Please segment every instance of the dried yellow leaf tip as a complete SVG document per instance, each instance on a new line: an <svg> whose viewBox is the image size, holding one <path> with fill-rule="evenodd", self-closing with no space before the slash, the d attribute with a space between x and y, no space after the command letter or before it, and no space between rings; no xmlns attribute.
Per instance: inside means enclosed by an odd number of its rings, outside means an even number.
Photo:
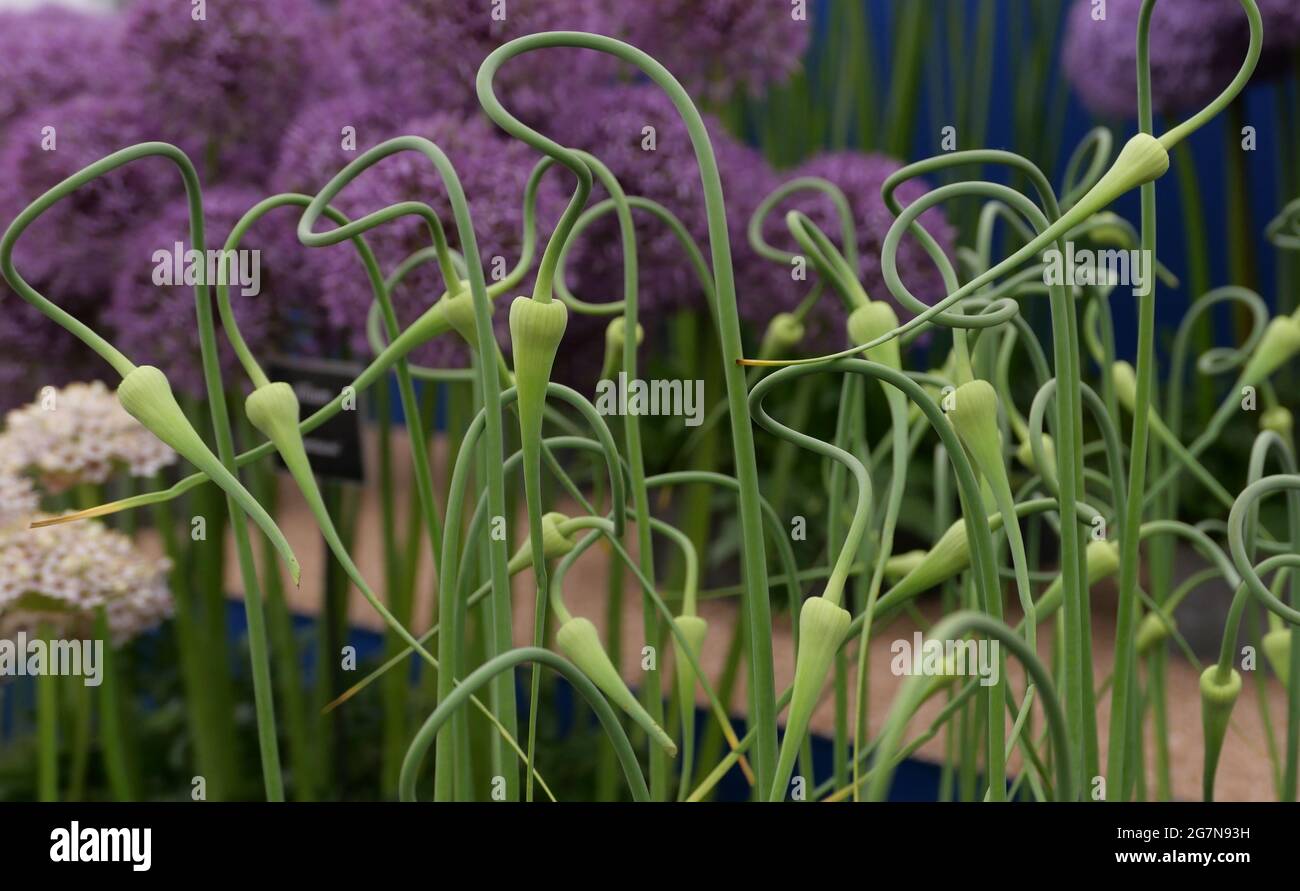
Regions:
<svg viewBox="0 0 1300 891"><path fill-rule="evenodd" d="M606 653L593 623L583 617L573 617L557 630L556 641L562 652L616 705L621 708L670 755L676 756L677 745L650 716L631 692Z"/></svg>
<svg viewBox="0 0 1300 891"><path fill-rule="evenodd" d="M772 800L783 800L796 757L806 735L812 713L820 696L836 653L843 642L852 620L848 611L821 597L812 597L805 601L800 613L800 633L792 695L773 788L770 796Z"/></svg>
<svg viewBox="0 0 1300 891"><path fill-rule="evenodd" d="M295 585L300 581L300 567L287 541L272 518L210 450L190 424L176 400L166 376L156 367L145 365L136 368L124 377L116 393L124 409L163 441L201 470L242 508L267 536L288 567Z"/></svg>

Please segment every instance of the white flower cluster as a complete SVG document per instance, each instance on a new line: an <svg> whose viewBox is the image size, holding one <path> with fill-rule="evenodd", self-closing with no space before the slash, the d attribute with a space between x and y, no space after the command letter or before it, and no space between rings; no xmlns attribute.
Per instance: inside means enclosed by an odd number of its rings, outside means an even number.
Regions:
<svg viewBox="0 0 1300 891"><path fill-rule="evenodd" d="M128 537L92 519L38 529L16 528L0 531L0 636L10 636L20 630L35 631L40 624L49 623L61 637L91 637L98 608L105 607L112 642L118 645L156 626L173 611L167 580L169 560L148 558L139 552Z"/></svg>
<svg viewBox="0 0 1300 891"><path fill-rule="evenodd" d="M10 473L0 466L0 533L12 526L20 524L34 514L38 506L38 496L30 480L26 476Z"/></svg>
<svg viewBox="0 0 1300 891"><path fill-rule="evenodd" d="M46 390L36 402L8 412L4 433L0 435L0 461L7 467L35 473L44 488L54 494L81 483L104 483L115 470L125 466L133 476L147 477L176 461L176 454L122 408L115 395L100 381L90 383L75 383L59 390Z"/></svg>

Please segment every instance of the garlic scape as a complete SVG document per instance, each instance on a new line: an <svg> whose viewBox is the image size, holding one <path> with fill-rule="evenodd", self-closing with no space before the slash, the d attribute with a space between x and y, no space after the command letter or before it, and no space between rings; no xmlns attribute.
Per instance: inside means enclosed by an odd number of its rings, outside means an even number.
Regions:
<svg viewBox="0 0 1300 891"><path fill-rule="evenodd" d="M552 366L567 325L567 306L558 300L543 301L520 295L511 305L509 321L513 353L515 382L518 394L517 406L522 447L524 452L524 480L530 520L530 538L540 587L545 591L544 555L541 501L542 497L540 468L543 413Z"/></svg>
<svg viewBox="0 0 1300 891"><path fill-rule="evenodd" d="M612 379L623 366L623 359L626 337L626 322L624 317L620 315L612 319L607 326L605 334L605 350L600 375L600 379ZM636 327L635 342L638 347L643 343L645 333L643 327L639 322Z"/></svg>
<svg viewBox="0 0 1300 891"><path fill-rule="evenodd" d="M300 567L286 539L272 518L207 446L188 421L176 400L166 376L156 367L146 365L137 367L124 377L116 393L124 409L164 442L206 474L208 478L234 499L267 536L288 567L295 585L300 581Z"/></svg>
<svg viewBox="0 0 1300 891"><path fill-rule="evenodd" d="M1203 793L1204 801L1212 801L1215 774L1234 705L1242 689L1242 679L1239 673L1230 667L1225 672L1219 664L1206 667L1200 678L1200 691L1204 748Z"/></svg>
<svg viewBox="0 0 1300 891"><path fill-rule="evenodd" d="M677 745L650 716L632 693L609 658L601 642L595 624L583 617L570 617L556 632L556 643L563 653L617 706L623 710L669 755L677 755Z"/></svg>
<svg viewBox="0 0 1300 891"><path fill-rule="evenodd" d="M796 759L808 730L813 711L818 701L835 657L852 623L852 617L848 611L825 597L818 596L805 599L799 615L799 640L791 699L774 782L768 798L773 801L784 800Z"/></svg>
<svg viewBox="0 0 1300 891"><path fill-rule="evenodd" d="M1241 375L1241 386L1258 386L1264 382L1278 369L1300 352L1300 322L1290 316L1280 316L1271 320Z"/></svg>
<svg viewBox="0 0 1300 891"><path fill-rule="evenodd" d="M782 312L773 316L765 331L761 342L759 356L765 358L776 358L791 354L805 336L805 325L796 313Z"/></svg>
<svg viewBox="0 0 1300 891"><path fill-rule="evenodd" d="M292 387L287 382L270 382L259 387L246 398L245 410L251 424L272 442L303 496L328 547L349 578L392 631L430 663L436 665L434 658L388 609L368 584L348 552L325 505L307 455L299 425L300 406Z"/></svg>
<svg viewBox="0 0 1300 891"><path fill-rule="evenodd" d="M1289 682L1292 636L1292 628L1279 627L1271 630L1265 634L1262 640L1262 647L1268 663L1276 676L1285 689L1289 689Z"/></svg>

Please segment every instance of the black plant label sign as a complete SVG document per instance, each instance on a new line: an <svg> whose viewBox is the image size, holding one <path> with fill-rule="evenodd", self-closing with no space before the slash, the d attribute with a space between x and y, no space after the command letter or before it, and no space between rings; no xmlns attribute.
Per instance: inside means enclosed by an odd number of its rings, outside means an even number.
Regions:
<svg viewBox="0 0 1300 891"><path fill-rule="evenodd" d="M323 424L304 436L304 446L316 477L351 483L364 483L365 471L361 432L361 412L357 394L350 389L343 408ZM300 405L301 418L306 418L332 401L351 385L362 369L356 364L337 361L291 357L277 357L267 368L268 377L273 381L284 381L292 386ZM276 457L281 469L286 466Z"/></svg>

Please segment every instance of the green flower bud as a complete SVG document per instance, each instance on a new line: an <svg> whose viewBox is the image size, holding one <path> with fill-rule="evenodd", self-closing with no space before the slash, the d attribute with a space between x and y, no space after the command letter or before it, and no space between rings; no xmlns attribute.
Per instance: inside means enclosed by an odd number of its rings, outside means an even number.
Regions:
<svg viewBox="0 0 1300 891"><path fill-rule="evenodd" d="M1281 316L1273 319L1267 327L1263 336L1246 366L1242 378L1242 384L1250 386L1257 385L1266 379L1275 371L1300 352L1300 323L1290 316Z"/></svg>
<svg viewBox="0 0 1300 891"><path fill-rule="evenodd" d="M1267 661L1284 688L1289 688L1289 682L1291 639L1292 635L1290 628L1277 628L1265 634L1262 641L1262 645Z"/></svg>
<svg viewBox="0 0 1300 891"><path fill-rule="evenodd" d="M616 316L607 326L605 334L605 354L600 378L612 378L622 366L624 349L626 324L623 316ZM635 341L638 347L642 344L644 337L644 329L639 322L636 327Z"/></svg>
<svg viewBox="0 0 1300 891"><path fill-rule="evenodd" d="M772 800L784 800L786 786L832 663L852 621L850 613L822 597L812 597L805 601L800 612L800 630L793 688L772 796Z"/></svg>
<svg viewBox="0 0 1300 891"><path fill-rule="evenodd" d="M696 674L679 641L677 641L675 651L676 681L680 700L688 711L693 710L695 701ZM698 660L702 651L702 646L707 634L708 622L701 617L684 615L675 618L677 626L687 640L691 652Z"/></svg>
<svg viewBox="0 0 1300 891"><path fill-rule="evenodd" d="M640 726L670 755L676 755L677 745L649 715L628 688L602 646L596 627L587 618L573 617L560 627L556 635L557 644L567 657L616 705L624 710Z"/></svg>
<svg viewBox="0 0 1300 891"><path fill-rule="evenodd" d="M1085 568L1086 584L1090 588L1103 579L1115 574L1119 567L1119 549L1112 541L1089 541L1085 551ZM1061 605L1063 594L1062 579L1059 573L1039 599L1037 608L1039 619L1045 619Z"/></svg>
<svg viewBox="0 0 1300 891"><path fill-rule="evenodd" d="M1202 674L1200 680L1204 750L1203 792L1207 801L1213 799L1214 776L1230 720L1231 713L1242 687L1241 675L1234 669L1229 669L1230 673L1226 679L1220 681L1218 665L1210 665Z"/></svg>
<svg viewBox="0 0 1300 891"><path fill-rule="evenodd" d="M442 314L450 328L455 329L473 351L478 349L477 318L471 291L465 286L454 296L444 297L435 305L443 307ZM495 312L495 304L489 301L489 313Z"/></svg>
<svg viewBox="0 0 1300 891"><path fill-rule="evenodd" d="M959 519L951 525L918 563L882 598L881 605L888 601L904 600L937 586L965 570L970 565L970 548L964 519Z"/></svg>
<svg viewBox="0 0 1300 891"><path fill-rule="evenodd" d="M245 411L252 425L270 439L283 454L282 444L290 445L296 442L301 449L301 436L299 428L299 403L291 386L284 382L273 382L259 388L249 395L245 402Z"/></svg>
<svg viewBox="0 0 1300 891"><path fill-rule="evenodd" d="M947 413L947 418L971 455L981 472L992 482L999 482L1005 479L1006 473L1001 450L1001 442L997 418L998 400L994 388L987 381L976 379L961 385L953 392L952 407Z"/></svg>
<svg viewBox="0 0 1300 891"><path fill-rule="evenodd" d="M1091 227L1088 234L1090 239L1101 244L1110 244L1123 247L1130 247L1133 243L1132 234L1128 223L1112 211L1104 211L1094 215Z"/></svg>
<svg viewBox="0 0 1300 891"><path fill-rule="evenodd" d="M847 324L848 335L854 344L867 343L898 328L899 322L896 313L890 304L880 301L871 301L858 307L850 314ZM899 339L895 338L863 353L868 360L896 369L901 369L901 357Z"/></svg>
<svg viewBox="0 0 1300 891"><path fill-rule="evenodd" d="M1131 190L1159 178L1169 169L1170 163L1167 150L1153 135L1138 132L1126 143L1110 169L1094 186L1085 197L1088 206L1100 210Z"/></svg>
<svg viewBox="0 0 1300 891"><path fill-rule="evenodd" d="M1130 413L1134 412L1137 400L1137 380L1135 370L1131 364L1123 360L1114 362L1111 371L1111 377L1116 396L1121 405Z"/></svg>
<svg viewBox="0 0 1300 891"><path fill-rule="evenodd" d="M524 446L540 443L542 415L553 362L567 325L567 307L557 299L544 304L526 296L520 296L512 303L509 320L513 352L522 439Z"/></svg>
<svg viewBox="0 0 1300 891"><path fill-rule="evenodd" d="M1050 435L1044 434L1041 443L1045 459L1048 464L1048 468L1039 468L1036 463L1031 445L1027 439L1018 446L1016 455L1021 464L1032 472L1043 474L1050 474L1054 473L1056 462L1056 456L1054 448L1054 442Z"/></svg>
<svg viewBox="0 0 1300 891"><path fill-rule="evenodd" d="M562 531L561 525L571 519L561 512L548 512L542 516L543 552L547 561L556 560L567 555L577 544ZM508 562L508 571L513 575L531 564L532 559L530 544L525 542Z"/></svg>
<svg viewBox="0 0 1300 891"><path fill-rule="evenodd" d="M802 321L791 313L782 312L775 315L767 326L760 348L760 357L769 359L782 357L791 353L802 340L805 334L805 327Z"/></svg>
<svg viewBox="0 0 1300 891"><path fill-rule="evenodd" d="M1136 637L1136 646L1138 654L1145 655L1164 643L1171 634L1170 625L1175 625L1173 618L1163 616L1155 612L1148 612L1141 621Z"/></svg>
<svg viewBox="0 0 1300 891"><path fill-rule="evenodd" d="M287 541L272 518L212 452L190 424L176 400L166 376L156 367L146 365L137 367L125 376L117 390L117 397L123 408L164 442L202 471L237 503L267 536L288 567L296 585L300 580L300 567Z"/></svg>
<svg viewBox="0 0 1300 891"><path fill-rule="evenodd" d="M1289 409L1279 405L1267 410L1260 415L1260 429L1273 432L1285 438L1290 436L1294 428L1293 416Z"/></svg>
<svg viewBox="0 0 1300 891"><path fill-rule="evenodd" d="M892 583L918 568L927 556L927 551L918 549L901 554L894 555L887 559L883 572L885 578Z"/></svg>

